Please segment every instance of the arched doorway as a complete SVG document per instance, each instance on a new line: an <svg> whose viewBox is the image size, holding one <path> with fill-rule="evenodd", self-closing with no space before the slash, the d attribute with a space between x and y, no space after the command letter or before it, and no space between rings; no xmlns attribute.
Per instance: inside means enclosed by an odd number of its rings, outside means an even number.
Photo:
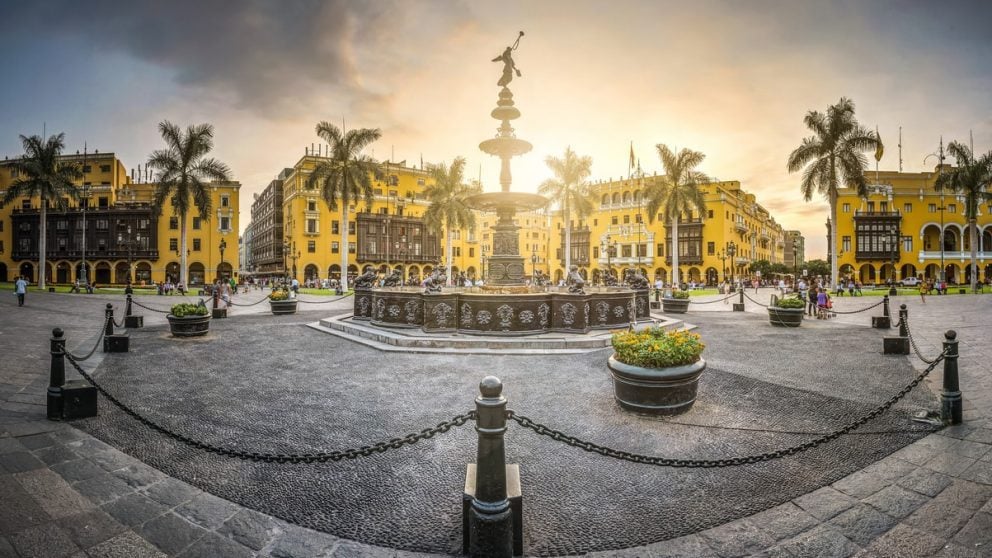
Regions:
<svg viewBox="0 0 992 558"><path fill-rule="evenodd" d="M887 263L882 265L879 273L879 281L886 284L892 281L897 281L899 278L895 276L895 268L891 263Z"/></svg>
<svg viewBox="0 0 992 558"><path fill-rule="evenodd" d="M467 269L466 273L468 277L474 281L476 278L476 269L473 267L475 266L471 266Z"/></svg>
<svg viewBox="0 0 992 558"><path fill-rule="evenodd" d="M353 281L358 275L359 271L357 265L353 264L349 264L347 268L348 280L349 286Z"/></svg>
<svg viewBox="0 0 992 558"><path fill-rule="evenodd" d="M140 285L152 284L151 271L151 265L147 262L138 262L135 267L135 274L134 281Z"/></svg>
<svg viewBox="0 0 992 558"><path fill-rule="evenodd" d="M924 274L924 278L928 280L938 281L940 273L940 267L936 264L929 264L925 267Z"/></svg>
<svg viewBox="0 0 992 558"><path fill-rule="evenodd" d="M127 284L130 276L129 269L127 262L118 262L115 266L114 270L115 282L117 284Z"/></svg>
<svg viewBox="0 0 992 558"><path fill-rule="evenodd" d="M968 263L970 264L966 264L964 271L964 279L962 284L966 284L970 285L972 276L972 273L978 269L977 265L975 265Z"/></svg>
<svg viewBox="0 0 992 558"><path fill-rule="evenodd" d="M229 280L233 275L233 268L231 264L227 262L222 263L218 264L217 271L218 277L225 280Z"/></svg>
<svg viewBox="0 0 992 558"><path fill-rule="evenodd" d="M928 224L923 229L922 233L923 247L924 251L940 251L940 227L935 224Z"/></svg>
<svg viewBox="0 0 992 558"><path fill-rule="evenodd" d="M597 268L592 270L592 282L595 284L600 284L602 280L603 275L601 271Z"/></svg>
<svg viewBox="0 0 992 558"><path fill-rule="evenodd" d="M715 268L711 267L706 270L706 283L711 286L715 285L719 283L718 272Z"/></svg>
<svg viewBox="0 0 992 558"><path fill-rule="evenodd" d="M688 275L684 280L694 283L700 283L701 278L699 269L695 267L691 267L688 271Z"/></svg>
<svg viewBox="0 0 992 558"><path fill-rule="evenodd" d="M0 261L0 282L8 282L9 280L8 276L8 272L6 264Z"/></svg>
<svg viewBox="0 0 992 558"><path fill-rule="evenodd" d="M53 264L50 262L46 262L45 267L45 279L46 283L52 283L53 273Z"/></svg>
<svg viewBox="0 0 992 558"><path fill-rule="evenodd" d="M319 280L319 271L318 267L314 264L308 264L304 269L304 280Z"/></svg>
<svg viewBox="0 0 992 558"><path fill-rule="evenodd" d="M197 262L189 265L189 283L188 287L203 285L205 281L205 266L201 263Z"/></svg>
<svg viewBox="0 0 992 558"><path fill-rule="evenodd" d="M336 280L340 280L340 270L341 270L340 266L336 264L331 264L328 269L328 278Z"/></svg>
<svg viewBox="0 0 992 558"><path fill-rule="evenodd" d="M407 280L415 280L420 281L420 270L418 266L414 265L408 268L407 275Z"/></svg>
<svg viewBox="0 0 992 558"><path fill-rule="evenodd" d="M654 272L654 276L656 280L660 279L667 282L667 270L663 268L656 268Z"/></svg>
<svg viewBox="0 0 992 558"><path fill-rule="evenodd" d="M24 277L27 282L31 283L35 282L34 271L34 265L28 262L23 262L19 268L19 276Z"/></svg>
<svg viewBox="0 0 992 558"><path fill-rule="evenodd" d="M56 268L56 282L64 284L71 283L71 268L69 262L60 262Z"/></svg>
<svg viewBox="0 0 992 558"><path fill-rule="evenodd" d="M984 275L984 280L987 282L992 281L992 264L988 264L985 268ZM0 269L0 273L5 273L5 269ZM1 281L5 279L0 279Z"/></svg>
<svg viewBox="0 0 992 558"><path fill-rule="evenodd" d="M980 251L986 254L992 254L992 228L986 228L981 235L981 243L979 247Z"/></svg>
<svg viewBox="0 0 992 558"><path fill-rule="evenodd" d="M957 228L949 224L948 228L944 232L944 251L947 252L959 251L961 246L960 241L960 233Z"/></svg>
<svg viewBox="0 0 992 558"><path fill-rule="evenodd" d="M180 268L178 262L171 262L165 266L166 281L174 284L178 282L180 277Z"/></svg>
<svg viewBox="0 0 992 558"><path fill-rule="evenodd" d="M859 276L859 281L863 284L874 284L876 281L876 272L874 267L870 264L863 264L860 269Z"/></svg>
<svg viewBox="0 0 992 558"><path fill-rule="evenodd" d="M104 262L99 262L95 267L93 282L97 284L104 284L102 285L110 284L112 280L110 263Z"/></svg>
<svg viewBox="0 0 992 558"><path fill-rule="evenodd" d="M854 266L850 264L843 264L839 269L839 276L844 279L853 279L855 274Z"/></svg>
<svg viewBox="0 0 992 558"><path fill-rule="evenodd" d="M904 264L901 269L901 278L905 279L912 277L917 277L917 270L915 265L911 264Z"/></svg>
<svg viewBox="0 0 992 558"><path fill-rule="evenodd" d="M946 282L950 284L954 284L958 283L959 276L957 272L959 270L955 264L947 264L945 268L945 278Z"/></svg>

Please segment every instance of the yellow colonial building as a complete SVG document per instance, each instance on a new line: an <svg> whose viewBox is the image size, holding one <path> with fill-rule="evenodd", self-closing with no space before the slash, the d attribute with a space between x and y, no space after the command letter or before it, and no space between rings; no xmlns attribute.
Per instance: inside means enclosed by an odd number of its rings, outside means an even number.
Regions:
<svg viewBox="0 0 992 558"><path fill-rule="evenodd" d="M782 228L753 195L742 189L738 181L723 181L702 185L706 207L705 214L686 214L679 222L678 233L679 264L682 282L713 285L725 279L749 277L748 265L757 260L786 264L790 269L794 263L785 259L785 236ZM645 190L660 177L648 176L629 180L599 182L592 185L596 206L592 214L580 219L573 215L571 221L571 261L583 276L595 283L603 282L606 272L619 277L619 269L634 267L652 281L658 277L669 283L672 277L672 250L671 227L658 214L650 224L646 212ZM552 218L551 275L556 282L564 277L564 224L559 210Z"/></svg>
<svg viewBox="0 0 992 558"><path fill-rule="evenodd" d="M136 285L179 279L179 223L168 200L158 216L150 205L156 184L143 180L144 172L128 171L114 153L66 154L62 159L78 162L84 176L77 182L81 195L80 201L70 201L68 211L62 212L51 207L47 209L46 283L68 284L85 279L98 285L127 284L129 277ZM190 287L200 285L219 276L237 276L239 182L212 182L210 186L212 213L202 219L195 210L187 218L187 259ZM40 199L22 197L0 209L0 281L11 281L16 275L27 276L32 283L39 279ZM0 196L18 176L11 160L0 163Z"/></svg>
<svg viewBox="0 0 992 558"><path fill-rule="evenodd" d="M945 278L950 284L968 284L971 276L970 259L971 242L969 236L964 198L946 190L939 192L933 187L938 175L950 169L950 165L936 166L932 172L910 173L888 171L864 173L870 185L867 198L858 197L853 189L840 189L838 202L837 247L839 273L841 278L854 278L866 284L900 281L910 277L938 280ZM978 219L977 252L977 272L979 281L992 280L992 204L980 207Z"/></svg>

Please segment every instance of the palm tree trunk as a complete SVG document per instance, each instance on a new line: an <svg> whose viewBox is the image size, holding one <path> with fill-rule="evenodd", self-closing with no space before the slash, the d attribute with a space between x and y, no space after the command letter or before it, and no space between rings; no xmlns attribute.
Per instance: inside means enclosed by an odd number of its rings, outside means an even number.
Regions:
<svg viewBox="0 0 992 558"><path fill-rule="evenodd" d="M41 199L40 216L39 249L39 277L38 282L39 288L46 289L46 273L47 223L47 201L43 198Z"/></svg>
<svg viewBox="0 0 992 558"><path fill-rule="evenodd" d="M972 292L975 292L977 285L977 266L976 262L977 256L977 219L972 216L969 220L970 250L970 284Z"/></svg>
<svg viewBox="0 0 992 558"><path fill-rule="evenodd" d="M837 240L837 231L838 227L837 216L837 201L838 197L835 190L831 192L830 199L831 224L830 231L830 244L828 252L830 259L831 286L837 285L838 275Z"/></svg>
<svg viewBox="0 0 992 558"><path fill-rule="evenodd" d="M566 192L566 196L564 202L564 210L563 214L564 218L565 234L565 247L564 245L565 252L564 256L565 268L565 276L567 277L571 267L571 245L570 222L570 210L568 202L568 196Z"/></svg>
<svg viewBox="0 0 992 558"><path fill-rule="evenodd" d="M450 287L452 284L452 267L453 259L452 236L452 223L449 221L446 226L446 258L447 274L446 285Z"/></svg>
<svg viewBox="0 0 992 558"><path fill-rule="evenodd" d="M672 223L672 244L671 248L673 269L672 274L672 289L678 289L681 283L680 278L678 257L679 255L678 228L678 216L676 216Z"/></svg>
<svg viewBox="0 0 992 558"><path fill-rule="evenodd" d="M180 276L179 281L188 292L190 287L188 282L187 255L187 239L185 226L186 212L181 212L179 216L180 236L181 234L180 247Z"/></svg>
<svg viewBox="0 0 992 558"><path fill-rule="evenodd" d="M348 227L348 205L347 200L342 199L342 216L341 221L342 225L341 234L342 241L341 245L341 288L343 292L347 292L348 288L348 270L350 251L350 247Z"/></svg>

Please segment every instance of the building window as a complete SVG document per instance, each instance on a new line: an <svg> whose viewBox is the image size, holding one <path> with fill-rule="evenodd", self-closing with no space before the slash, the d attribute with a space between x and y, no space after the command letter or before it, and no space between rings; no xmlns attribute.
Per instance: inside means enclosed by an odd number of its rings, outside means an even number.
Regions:
<svg viewBox="0 0 992 558"><path fill-rule="evenodd" d="M911 213L912 211L912 207L913 207L911 203L905 203L903 207L903 212L906 213Z"/></svg>
<svg viewBox="0 0 992 558"><path fill-rule="evenodd" d="M354 221L349 221L348 226L348 234L350 235L354 235L356 230L356 225Z"/></svg>
<svg viewBox="0 0 992 558"><path fill-rule="evenodd" d="M316 234L318 231L318 223L317 219L307 219L306 226L306 232L309 234Z"/></svg>
<svg viewBox="0 0 992 558"><path fill-rule="evenodd" d="M226 208L230 206L230 201L229 196L225 195L222 195L220 199L221 203L221 207Z"/></svg>
<svg viewBox="0 0 992 558"><path fill-rule="evenodd" d="M353 254L356 253L356 243L354 242L349 242L349 254Z"/></svg>
<svg viewBox="0 0 992 558"><path fill-rule="evenodd" d="M903 236L903 251L909 253L913 252L913 240L911 236Z"/></svg>
<svg viewBox="0 0 992 558"><path fill-rule="evenodd" d="M220 217L220 231L227 232L231 230L230 221L230 217Z"/></svg>
<svg viewBox="0 0 992 558"><path fill-rule="evenodd" d="M334 235L340 234L340 222L336 220L334 220L331 224L331 230L332 234L336 234Z"/></svg>
<svg viewBox="0 0 992 558"><path fill-rule="evenodd" d="M201 239L197 238L193 238L193 246L192 250L195 251L200 251L201 249Z"/></svg>
<svg viewBox="0 0 992 558"><path fill-rule="evenodd" d="M714 217L714 213L713 210L707 210L707 218L711 219Z"/></svg>
<svg viewBox="0 0 992 558"><path fill-rule="evenodd" d="M461 255L460 247L453 247L453 256L456 257L460 257Z"/></svg>
<svg viewBox="0 0 992 558"><path fill-rule="evenodd" d="M111 165L101 165L100 167L100 171L104 173L110 172L111 168Z"/></svg>
<svg viewBox="0 0 992 558"><path fill-rule="evenodd" d="M616 216L612 216L611 219L611 224L613 225L617 225L618 223L618 217Z"/></svg>
<svg viewBox="0 0 992 558"><path fill-rule="evenodd" d="M638 244L637 247L637 256L638 258L647 257L647 245L645 244Z"/></svg>
<svg viewBox="0 0 992 558"><path fill-rule="evenodd" d="M147 230L150 224L150 220L146 219L139 219L138 222L138 228L142 230Z"/></svg>
<svg viewBox="0 0 992 558"><path fill-rule="evenodd" d="M106 219L100 219L96 220L96 229L99 230L108 230L109 226L109 221Z"/></svg>
<svg viewBox="0 0 992 558"><path fill-rule="evenodd" d="M170 238L169 241L169 250L173 252L178 252L178 239L176 238Z"/></svg>
<svg viewBox="0 0 992 558"><path fill-rule="evenodd" d="M92 166L90 165L84 165L82 169L82 172L87 173L92 172ZM12 171L12 176L16 176L13 173L17 171Z"/></svg>
<svg viewBox="0 0 992 558"><path fill-rule="evenodd" d="M851 237L849 236L844 236L842 239L842 246L841 250L844 252L850 252L851 250Z"/></svg>
<svg viewBox="0 0 992 558"><path fill-rule="evenodd" d="M307 210L310 211L316 211L316 201L314 200L308 200L307 205Z"/></svg>
<svg viewBox="0 0 992 558"><path fill-rule="evenodd" d="M664 246L666 245L658 243L660 244L657 244L657 257L664 257Z"/></svg>
<svg viewBox="0 0 992 558"><path fill-rule="evenodd" d="M623 223L625 224L629 224L630 222L630 216L628 215L623 215Z"/></svg>
<svg viewBox="0 0 992 558"><path fill-rule="evenodd" d="M956 204L949 204L947 208L948 211L953 214L954 213L956 213Z"/></svg>
<svg viewBox="0 0 992 558"><path fill-rule="evenodd" d="M715 242L708 242L707 245L707 254L711 256L716 254L715 253Z"/></svg>
<svg viewBox="0 0 992 558"><path fill-rule="evenodd" d="M316 241L314 240L309 240L308 243L307 249L308 253L315 253L316 251Z"/></svg>
<svg viewBox="0 0 992 558"><path fill-rule="evenodd" d="M598 259L599 257L599 248L598 246L594 246L593 249L593 257L594 259Z"/></svg>
<svg viewBox="0 0 992 558"><path fill-rule="evenodd" d="M98 200L98 206L101 208L105 208L109 207L109 199L106 197L99 197Z"/></svg>
<svg viewBox="0 0 992 558"><path fill-rule="evenodd" d="M593 218L593 226L598 226L598 219Z"/></svg>
<svg viewBox="0 0 992 558"><path fill-rule="evenodd" d="M468 256L471 258L475 257L474 256L474 247L469 247L469 251Z"/></svg>
<svg viewBox="0 0 992 558"><path fill-rule="evenodd" d="M874 213L875 211L875 202L871 201L867 202L867 212L870 213Z"/></svg>
<svg viewBox="0 0 992 558"><path fill-rule="evenodd" d="M31 203L30 199L23 199L22 202L22 209L31 209Z"/></svg>
<svg viewBox="0 0 992 558"><path fill-rule="evenodd" d="M340 253L340 245L338 241L332 241L331 244L331 253L336 254Z"/></svg>
<svg viewBox="0 0 992 558"><path fill-rule="evenodd" d="M192 220L192 229L195 230L200 230L201 228L201 217L193 217Z"/></svg>
<svg viewBox="0 0 992 558"><path fill-rule="evenodd" d="M936 208L936 204L932 203L930 204L928 204L928 212L931 213L936 213L937 209Z"/></svg>
<svg viewBox="0 0 992 558"><path fill-rule="evenodd" d="M178 222L178 217L173 216L169 218L169 229L172 230L178 230L179 227Z"/></svg>
<svg viewBox="0 0 992 558"><path fill-rule="evenodd" d="M631 245L627 244L625 244L621 246L621 253L622 257L629 258L632 254Z"/></svg>

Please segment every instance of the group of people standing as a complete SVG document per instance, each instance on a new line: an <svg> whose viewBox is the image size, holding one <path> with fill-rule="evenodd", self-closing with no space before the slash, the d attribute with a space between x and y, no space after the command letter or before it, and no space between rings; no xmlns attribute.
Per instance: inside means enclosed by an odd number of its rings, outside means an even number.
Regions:
<svg viewBox="0 0 992 558"><path fill-rule="evenodd" d="M811 317L815 316L818 319L828 319L834 315L831 312L833 305L828 288L814 280L807 284L805 280L801 278L797 287L799 298L806 302L806 315Z"/></svg>

